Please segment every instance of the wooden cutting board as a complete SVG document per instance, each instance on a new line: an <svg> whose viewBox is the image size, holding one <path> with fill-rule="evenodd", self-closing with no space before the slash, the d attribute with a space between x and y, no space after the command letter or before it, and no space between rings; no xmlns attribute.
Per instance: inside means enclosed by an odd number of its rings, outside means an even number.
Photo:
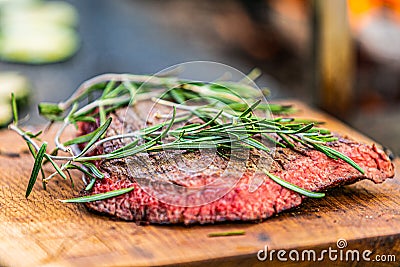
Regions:
<svg viewBox="0 0 400 267"><path fill-rule="evenodd" d="M79 175L75 174L76 188L72 189L69 182L58 178L49 184L48 191L44 191L39 182L35 187L29 199L25 199L24 194L33 163L31 156L27 152L25 143L14 133L4 129L0 135L0 265L15 266L114 266L173 265L180 264L229 266L233 265L251 265L266 264L257 260L257 252L267 246L269 251L281 249L297 249L301 254L304 249L315 249L317 252L328 248L337 249L336 243L340 238L348 241L345 249L362 251L367 249L373 252L371 259L376 255L395 255L397 262L380 263L384 266L400 266L400 160L395 160L397 171L395 178L378 185L365 181L329 192L324 199L308 199L302 206L269 219L262 223L224 224L186 227L182 226L138 226L134 223L115 220L90 213L81 205L60 203L57 199L65 199L77 195L82 186ZM294 102L300 111L298 116L327 121L326 127L348 135L365 142L372 141L337 121L300 103ZM349 262L337 260L333 262L326 255L324 264L371 266L376 266L378 262ZM244 229L246 235L208 238L208 233ZM308 261L292 262L279 262L275 256L273 264L280 264L286 266L316 264Z"/></svg>

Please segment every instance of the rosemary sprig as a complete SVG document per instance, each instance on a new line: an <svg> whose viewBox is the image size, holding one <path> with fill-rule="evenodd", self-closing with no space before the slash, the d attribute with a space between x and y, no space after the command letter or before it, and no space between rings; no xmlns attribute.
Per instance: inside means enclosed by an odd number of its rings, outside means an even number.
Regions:
<svg viewBox="0 0 400 267"><path fill-rule="evenodd" d="M39 170L42 170L43 188L56 174L67 180L67 174L73 183L68 170L76 169L85 174L89 180L86 190L91 190L97 179L105 177L92 161L124 158L147 152L156 152L164 150L179 150L216 149L219 156L229 159L229 151L233 149L255 149L271 153L264 141L271 142L282 147L294 148L299 145L317 149L329 157L343 160L362 173L365 173L353 160L325 144L337 140L329 131L315 126L321 122L289 118L266 118L257 116L255 111L269 110L285 114L294 110L291 106L274 105L261 102L260 98L262 94L246 83L219 82L213 83L205 83L180 80L173 77L158 77L121 74L106 74L94 78L82 84L70 98L58 104L46 103L39 104L39 113L50 120L63 122L54 139L56 147L50 154L46 152L46 143L40 144L38 137L41 132L34 134L19 128L17 110L13 95L12 102L14 121L9 127L23 137L36 161L28 185L26 197L28 197L38 176ZM129 133L107 137L105 135L111 123L110 113L119 108L128 106L144 100L151 100L160 105L172 107L172 117L168 115L169 120ZM91 133L61 142L62 135L67 126L80 122L100 123L100 126ZM90 155L91 151L108 141L131 138L129 143L108 153ZM311 192L292 185L273 175L268 173L267 176L284 187L310 197L323 197L322 193ZM63 201L64 202L82 202L108 198L126 192L120 191ZM51 163L55 171L45 178L42 167L47 161ZM194 117L200 118L203 122L182 126L178 124ZM72 153L71 145L85 145L78 155ZM98 98L88 103L84 101L90 98L94 92L100 93ZM67 155L58 155L59 150L67 152ZM188 106L185 101L193 101Z"/></svg>

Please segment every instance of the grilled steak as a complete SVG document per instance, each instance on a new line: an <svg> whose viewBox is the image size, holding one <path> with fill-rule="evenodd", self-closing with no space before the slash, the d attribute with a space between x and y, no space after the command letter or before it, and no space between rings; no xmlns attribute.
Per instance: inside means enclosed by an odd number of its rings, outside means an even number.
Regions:
<svg viewBox="0 0 400 267"><path fill-rule="evenodd" d="M320 191L340 185L350 184L362 179L368 179L380 184L387 178L394 177L394 168L387 155L374 145L361 144L340 136L338 141L328 143L329 146L351 158L365 170L365 176L343 161L331 159L319 151L302 147L296 149L276 148L274 156L260 150L253 150L244 158L229 161L210 152L159 152L144 156L140 155L123 159L105 160L98 162L99 169L105 174L105 178L97 181L91 191L84 194L96 194L129 187L134 187L133 191L120 196L100 201L91 202L86 204L89 209L127 220L146 223L163 224L181 223L186 224L201 223L199 224L229 221L259 221L280 212L300 205L305 197L281 186L260 171L265 167L270 173L302 188L313 191ZM112 115L113 121L107 132L107 137L140 128L145 118L152 123L153 116L147 114L148 108L143 105L137 105L134 110L130 108L127 113L122 109ZM116 140L105 143L95 154L101 152L109 152L123 145L127 140ZM87 123L79 125L82 134L92 131L96 125ZM261 185L255 190L249 190L253 181L261 181ZM222 179L227 179L216 187L204 186ZM150 193L149 188L156 191L157 195ZM203 188L191 192L190 188Z"/></svg>

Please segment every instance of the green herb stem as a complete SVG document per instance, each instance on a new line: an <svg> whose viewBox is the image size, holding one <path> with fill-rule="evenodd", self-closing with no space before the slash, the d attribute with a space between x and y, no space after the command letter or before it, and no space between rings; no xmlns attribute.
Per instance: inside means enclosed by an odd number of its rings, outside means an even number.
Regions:
<svg viewBox="0 0 400 267"><path fill-rule="evenodd" d="M320 198L325 196L325 194L324 193L314 192L301 188L278 177L266 171L264 173L271 179L275 182L284 187L291 190L311 198Z"/></svg>
<svg viewBox="0 0 400 267"><path fill-rule="evenodd" d="M235 231L218 232L209 233L208 236L209 237L219 237L234 236L245 235L246 232L243 230L233 230Z"/></svg>
<svg viewBox="0 0 400 267"><path fill-rule="evenodd" d="M66 203L84 203L91 202L95 201L102 200L114 197L119 196L134 190L134 187L129 187L131 188L126 188L117 190L109 191L109 192L91 195L75 198L63 200L60 200L61 202Z"/></svg>

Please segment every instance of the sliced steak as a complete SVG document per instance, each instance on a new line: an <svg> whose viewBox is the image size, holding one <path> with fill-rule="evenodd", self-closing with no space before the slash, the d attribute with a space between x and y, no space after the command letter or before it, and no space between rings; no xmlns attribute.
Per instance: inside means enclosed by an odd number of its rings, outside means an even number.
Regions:
<svg viewBox="0 0 400 267"><path fill-rule="evenodd" d="M304 196L283 187L271 180L260 170L266 168L270 173L302 188L313 191L322 191L336 186L353 183L362 179L368 179L380 184L387 178L394 177L394 167L387 155L374 145L365 145L342 137L328 145L351 158L365 170L365 176L343 161L331 159L321 152L303 147L298 149L277 148L274 155L253 149L246 158L229 161L210 152L161 152L131 157L125 159L105 160L98 163L100 170L105 174L105 178L96 182L92 190L86 194L96 194L129 187L134 187L133 191L117 197L85 204L89 209L127 220L145 223L164 224L182 223L186 224L201 223L199 224L229 221L259 221L280 212L300 205ZM127 113L121 110L112 115L113 121L107 133L108 136L134 130L142 126L147 116L146 107L138 105L135 110L129 109ZM111 151L129 141L115 140L107 143L95 153ZM203 187L218 180L226 179L226 188L221 188L221 183L216 187ZM85 123L80 128L83 134L95 129L93 125ZM255 191L250 190L250 185L254 180L263 181ZM156 196L147 190L152 186L157 192ZM191 188L203 188L205 189L190 192ZM222 191L226 193L215 199ZM176 185L180 186L180 190L176 191ZM171 195L172 190L176 195Z"/></svg>

